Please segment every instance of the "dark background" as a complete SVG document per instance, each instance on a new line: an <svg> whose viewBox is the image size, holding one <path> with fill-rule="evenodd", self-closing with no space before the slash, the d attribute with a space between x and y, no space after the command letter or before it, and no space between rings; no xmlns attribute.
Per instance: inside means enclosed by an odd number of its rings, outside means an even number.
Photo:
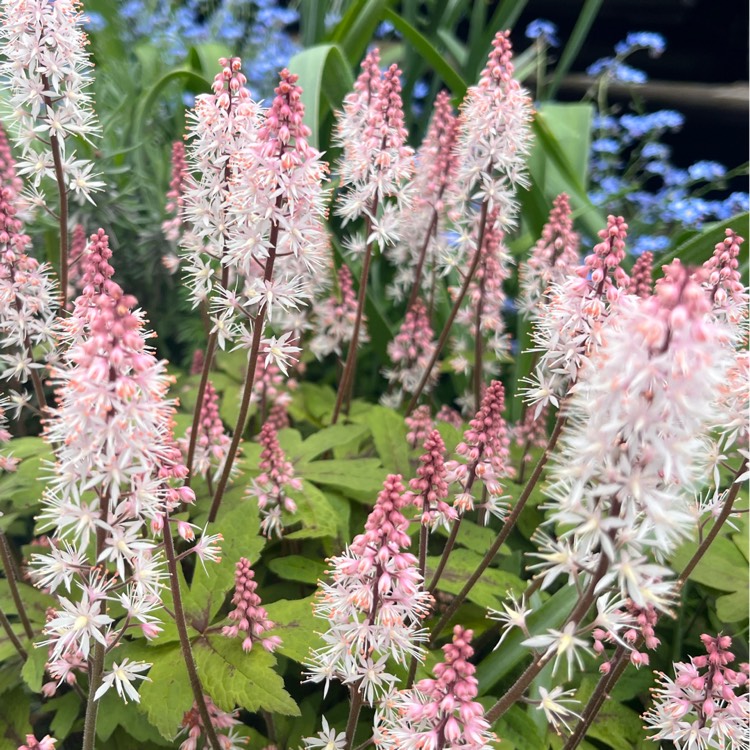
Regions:
<svg viewBox="0 0 750 750"><path fill-rule="evenodd" d="M716 160L731 168L748 161L748 31L750 23L747 0L605 0L571 73L581 73L596 59L614 54L614 45L632 31L655 31L666 38L666 51L658 58L651 58L646 51L637 52L628 61L633 67L646 71L651 82L673 82L668 98L649 91L649 87L634 87L645 100L648 111L659 109L676 109L685 115L685 124L679 133L667 135L664 140L674 148L673 162L683 168L700 159ZM558 26L561 44L568 39L583 5L579 0L531 0L516 24L514 36L521 49L528 44L522 37L528 23L536 18L547 18ZM579 100L582 90L566 86L559 93L559 99ZM743 178L732 185L734 189L747 190L747 180ZM614 91L609 100L627 102L627 94L620 97ZM695 89L689 84L711 84L708 90Z"/></svg>

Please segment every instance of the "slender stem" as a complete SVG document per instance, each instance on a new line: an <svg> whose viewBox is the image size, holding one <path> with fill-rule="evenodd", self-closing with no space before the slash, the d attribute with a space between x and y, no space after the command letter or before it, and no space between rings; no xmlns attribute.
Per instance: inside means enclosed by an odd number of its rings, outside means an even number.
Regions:
<svg viewBox="0 0 750 750"><path fill-rule="evenodd" d="M422 523L420 528L419 549L419 556L418 563L420 575L424 584L424 580L426 572L426 560L428 537L428 528L426 524ZM418 661L417 656L413 654L410 664L407 678L406 689L408 689L412 686L416 673ZM429 509L429 504L425 495L423 504L425 512Z"/></svg>
<svg viewBox="0 0 750 750"><path fill-rule="evenodd" d="M505 694L484 716L492 725L519 699L544 667L553 658L553 654L549 653L542 656L537 656L532 663ZM586 615L596 598L596 588L606 572L609 560L604 552L600 552L599 563L587 588L579 598L576 605L566 620L565 625L572 623L579 623Z"/></svg>
<svg viewBox="0 0 750 750"><path fill-rule="evenodd" d="M0 608L0 624L5 631L9 639L23 660L25 661L27 657L27 653L20 641L12 629L11 624L4 612Z"/></svg>
<svg viewBox="0 0 750 750"><path fill-rule="evenodd" d="M685 567L681 572L678 581L678 585L682 587L702 558L732 512L733 506L741 487L737 481L734 481L720 514L711 529ZM747 461L745 459L735 475L735 480L745 472L747 467Z"/></svg>
<svg viewBox="0 0 750 750"><path fill-rule="evenodd" d="M509 535L536 485L551 454L555 447L564 424L565 417L561 408L558 414L555 426L544 452L540 458L529 480L495 540L472 575L459 593L454 599L433 630L431 641L433 645L440 633L494 558L498 551Z"/></svg>
<svg viewBox="0 0 750 750"><path fill-rule="evenodd" d="M58 185L59 199L59 213L58 217L60 237L60 310L64 311L67 305L68 269L69 257L68 214L68 198L60 143L57 134L51 132L50 139L50 144L53 160L56 181ZM46 75L42 73L41 78L45 90L50 91L50 85ZM48 96L44 94L43 98L48 111L52 109L52 102Z"/></svg>
<svg viewBox="0 0 750 750"><path fill-rule="evenodd" d="M263 332L267 306L263 304L258 311L253 326L253 336L252 340L240 409L229 450L212 503L208 518L209 522L213 522L216 518L229 478L245 428L254 384L261 339ZM274 222L269 237L269 254L266 260L264 274L264 281L268 282L272 279L279 235L279 224ZM276 207L280 208L284 199L282 194L277 197Z"/></svg>
<svg viewBox="0 0 750 750"><path fill-rule="evenodd" d="M103 671L104 659L104 645L96 641L94 648L93 658L90 664L89 671L89 685L85 718L82 750L94 750L96 735L96 724L99 704L95 696L96 692L101 684Z"/></svg>
<svg viewBox="0 0 750 750"><path fill-rule="evenodd" d="M171 592L173 600L175 620L178 632L181 650L186 667L196 706L200 715L207 738L212 750L222 750L205 701L203 689L196 667L190 643L181 595L174 547L169 518L165 513L164 518L164 536L165 550L168 566Z"/></svg>
<svg viewBox="0 0 750 750"><path fill-rule="evenodd" d="M345 732L345 741L344 750L350 750L354 740L356 729L363 702L362 696L357 684L350 687L350 710Z"/></svg>
<svg viewBox="0 0 750 750"><path fill-rule="evenodd" d="M21 598L17 583L15 572L15 567L11 556L7 538L4 532L0 531L0 554L13 600L26 635L29 639L33 639L34 635L26 610Z"/></svg>
<svg viewBox="0 0 750 750"><path fill-rule="evenodd" d="M428 591L433 595L447 563L450 554L454 546L463 517L463 513L454 520L450 535L445 545L441 558L428 588Z"/></svg>
<svg viewBox="0 0 750 750"><path fill-rule="evenodd" d="M432 236L437 226L438 214L437 210L433 208L433 215L422 246L420 252L414 274L414 280L406 308L407 311L412 308L418 297L421 284L421 277L428 247ZM441 195L443 189L441 187Z"/></svg>
<svg viewBox="0 0 750 750"><path fill-rule="evenodd" d="M197 442L198 433L200 428L200 420L207 383L218 338L218 330L209 335L201 375L194 411L186 464L188 472L187 476L185 480L185 485L189 487L192 477L192 469Z"/></svg>
<svg viewBox="0 0 750 750"><path fill-rule="evenodd" d="M347 394L353 386L356 367L357 351L365 300L373 247L369 239L367 242L359 286L357 308L353 332L344 367L331 420L332 425L336 424ZM373 202L366 220L365 237L369 238L371 232L373 217L377 215L378 205L378 197L376 196Z"/></svg>
<svg viewBox="0 0 750 750"><path fill-rule="evenodd" d="M612 659L612 665L608 674L602 676L593 692L577 726L562 750L575 750L583 739L609 694L628 666L627 650L619 644ZM700 561L732 512L733 506L740 489L740 484L734 481L720 514L708 534L680 574L677 583L678 590L682 588L692 572ZM746 469L746 460L736 472L735 479L741 475ZM634 646L638 645L642 638Z"/></svg>
<svg viewBox="0 0 750 750"><path fill-rule="evenodd" d="M481 405L482 393L482 362L483 344L481 332L481 322L484 304L485 278L484 273L480 282L480 293L476 311L475 328L475 339L474 344L475 352L474 370L473 374L474 378L474 390L475 412L479 411Z"/></svg>
<svg viewBox="0 0 750 750"><path fill-rule="evenodd" d="M444 326L430 361L427 366L406 410L405 416L409 416L416 406L429 379L432 371L447 341L453 323L459 311L481 258L481 250L484 238L488 209L486 200L482 205L479 222L479 229L476 250L462 286Z"/></svg>
<svg viewBox="0 0 750 750"><path fill-rule="evenodd" d="M580 744L611 690L624 671L627 665L626 655L627 651L622 645L618 645L612 660L609 673L601 676L598 683L587 704L575 729L568 739L563 750L574 750Z"/></svg>
<svg viewBox="0 0 750 750"><path fill-rule="evenodd" d="M211 333L210 319L206 305L202 305L201 310L203 320L208 332L208 339L194 412L186 464L188 473L184 484L189 487L192 476L192 468L200 422L200 417L209 375L212 365L218 339L218 330ZM231 170L229 166L230 161L228 157L222 170L223 191L228 191L231 174ZM229 282L229 267L222 263L220 286L225 291ZM221 238L221 260L223 261L226 249L227 232L223 231ZM226 225L226 214L223 219ZM230 90L230 105L232 95Z"/></svg>

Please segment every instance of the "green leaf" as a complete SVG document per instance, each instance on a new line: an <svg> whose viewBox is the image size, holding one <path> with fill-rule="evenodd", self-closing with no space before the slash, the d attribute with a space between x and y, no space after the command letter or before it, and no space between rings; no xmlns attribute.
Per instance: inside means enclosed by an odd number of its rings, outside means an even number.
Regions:
<svg viewBox="0 0 750 750"><path fill-rule="evenodd" d="M299 84L302 88L301 100L305 107L305 122L311 130L310 143L316 148L320 147L319 130L321 122L328 111L339 108L344 98L353 89L354 79L342 49L337 44L324 44L307 48L293 56L289 63L289 69L299 76Z"/></svg>
<svg viewBox="0 0 750 750"><path fill-rule="evenodd" d="M503 747L506 747L506 743L517 750L547 750L546 736L541 735L525 710L518 705L513 705L493 726L502 739Z"/></svg>
<svg viewBox="0 0 750 750"><path fill-rule="evenodd" d="M305 479L319 485L331 487L339 490L348 497L371 504L375 502L375 497L381 489L385 474L379 459L368 458L366 459L338 460L325 460L302 464L297 467L298 474Z"/></svg>
<svg viewBox="0 0 750 750"><path fill-rule="evenodd" d="M300 582L310 584L317 585L319 579L323 578L326 570L326 566L320 562L300 555L288 555L286 556L273 559L268 561L267 566L274 573L285 580Z"/></svg>
<svg viewBox="0 0 750 750"><path fill-rule="evenodd" d="M527 636L518 629L513 629L498 648L487 655L477 667L476 677L479 683L479 694L483 695L491 691L496 683L505 677L521 662L531 660L531 652L520 644ZM577 592L573 586L564 586L528 616L529 631L533 634L543 634L550 628L559 627L568 616L577 598Z"/></svg>
<svg viewBox="0 0 750 750"><path fill-rule="evenodd" d="M411 476L412 470L409 461L409 448L406 437L407 429L403 416L397 412L382 406L377 405L356 420L367 425L372 433L376 450L382 461L383 466L388 472L399 474L406 480Z"/></svg>
<svg viewBox="0 0 750 750"><path fill-rule="evenodd" d="M304 441L297 451L288 457L294 462L300 461L307 462L335 448L355 443L363 438L367 431L366 426L351 424L337 424L318 431Z"/></svg>
<svg viewBox="0 0 750 750"><path fill-rule="evenodd" d="M712 543L689 577L692 580L714 589L722 591L733 592L742 590L747 591L748 578L746 561L737 547L731 540L724 536L718 536ZM685 567L698 547L697 542L683 544L672 557L671 567L678 571Z"/></svg>
<svg viewBox="0 0 750 750"><path fill-rule="evenodd" d="M616 700L605 700L595 721L586 733L589 738L599 740L606 743L612 750L633 750L650 746L650 742L643 735L643 725L639 714ZM597 682L595 678L587 677L582 682L576 697L585 706Z"/></svg>
<svg viewBox="0 0 750 750"><path fill-rule="evenodd" d="M21 510L34 508L41 500L46 482L40 478L50 474L49 469L45 470L46 463L53 460L53 454L49 446L40 437L24 437L11 440L5 447L5 451L8 455L18 458L20 462L16 471L4 474L0 480L0 499L11 502L14 508Z"/></svg>
<svg viewBox="0 0 750 750"><path fill-rule="evenodd" d="M10 738L19 739L25 737L27 733L32 733L32 728L30 722L31 713L30 696L20 687L4 694L3 699L0 703L0 750L16 750L19 743Z"/></svg>
<svg viewBox="0 0 750 750"><path fill-rule="evenodd" d="M570 69L584 43L602 4L603 0L585 0L575 25L561 56L555 68L555 72L548 93L550 99L554 97L564 77Z"/></svg>
<svg viewBox="0 0 750 750"><path fill-rule="evenodd" d="M489 528L481 526L464 518L461 523L456 540L456 544L467 548L478 554L483 555L489 549L496 537L496 532ZM437 532L439 535L447 538L450 534L443 526L439 526Z"/></svg>
<svg viewBox="0 0 750 750"><path fill-rule="evenodd" d="M236 563L243 557L247 558L252 565L259 557L266 540L259 535L259 517L257 504L250 499L244 497L244 487L236 487L225 496L216 521L208 528L208 533L221 533L223 537L221 562L201 564L197 562L189 592L183 592L185 610L190 613L191 617L206 626L210 625L223 603L227 593L234 584L234 572Z"/></svg>
<svg viewBox="0 0 750 750"><path fill-rule="evenodd" d="M272 634L277 635L282 639L282 644L277 651L283 655L299 663L304 663L309 660L310 650L317 648L322 644L317 632L325 627L325 623L314 616L312 607L314 599L314 595L296 601L283 599L266 606L269 617L275 624Z"/></svg>
<svg viewBox="0 0 750 750"><path fill-rule="evenodd" d="M49 656L47 649L43 647L39 648L35 648L32 643L28 645L27 650L28 657L21 671L22 677L32 692L37 693L41 691L46 662Z"/></svg>
<svg viewBox="0 0 750 750"><path fill-rule="evenodd" d="M585 175L587 167L590 126L593 110L590 104L555 104L546 104L536 114L532 123L532 128L536 141L529 163L529 169L534 186L544 185L544 193L548 200L563 190L569 194L576 218L592 236L605 226L605 219L591 203L585 188Z"/></svg>
<svg viewBox="0 0 750 750"><path fill-rule="evenodd" d="M297 511L292 516L292 520L301 519L304 528L285 535L289 539L298 539L328 537L335 537L337 533L337 519L334 511L324 494L309 481L303 481L303 488L301 492L293 491L288 494L297 503Z"/></svg>
<svg viewBox="0 0 750 750"><path fill-rule="evenodd" d="M725 238L726 230L730 228L747 238L750 233L750 214L745 212L718 223L712 223L705 226L701 231L694 234L663 255L659 255L659 265L665 265L669 263L675 258L679 258L684 265L700 265L713 255L715 246Z"/></svg>
<svg viewBox="0 0 750 750"><path fill-rule="evenodd" d="M469 593L466 599L485 608L497 608L508 592L520 593L524 587L523 582L516 576L503 570L488 567ZM453 594L459 593L471 575L478 568L483 556L467 549L455 548L450 555L446 566L438 583L437 589ZM427 557L427 571L426 580L431 580L441 557Z"/></svg>
<svg viewBox="0 0 750 750"><path fill-rule="evenodd" d="M372 38L376 27L380 21L384 9L389 4L387 0L356 0L349 7L341 20L334 29L331 36L331 41L340 45L346 57L352 65L356 64L364 54L368 44Z"/></svg>
<svg viewBox="0 0 750 750"><path fill-rule="evenodd" d="M82 702L78 695L74 692L70 692L47 702L47 707L55 711L55 715L51 722L50 727L51 733L59 742L65 739L69 735L73 728L80 713Z"/></svg>
<svg viewBox="0 0 750 750"><path fill-rule="evenodd" d="M284 715L299 716L299 710L296 704L284 689L282 679L273 668L276 662L275 658L257 644L250 653L242 651L241 639L218 636L210 639L203 638L196 642L193 649L197 667L205 690L222 710L232 711L237 705L251 712L263 710Z"/></svg>
<svg viewBox="0 0 750 750"><path fill-rule="evenodd" d="M174 739L178 732L184 713L192 708L194 699L180 647L174 643L154 650L154 654L149 658L154 662L148 674L149 680L142 683L139 692L141 699L139 706L140 710L145 713L150 723L167 739Z"/></svg>
<svg viewBox="0 0 750 750"><path fill-rule="evenodd" d="M143 743L153 743L160 746L165 746L159 731L154 725L152 725L144 714L138 703L130 702L126 703L116 694L115 690L109 690L100 698L98 711L96 732L98 739L109 748L111 738L120 726L126 730L131 739L131 745ZM180 727L178 722L175 731Z"/></svg>
<svg viewBox="0 0 750 750"><path fill-rule="evenodd" d="M382 15L383 19L392 23L395 27L450 89L456 98L463 99L467 89L467 84L460 75L448 62L443 54L423 35L400 15L386 7Z"/></svg>

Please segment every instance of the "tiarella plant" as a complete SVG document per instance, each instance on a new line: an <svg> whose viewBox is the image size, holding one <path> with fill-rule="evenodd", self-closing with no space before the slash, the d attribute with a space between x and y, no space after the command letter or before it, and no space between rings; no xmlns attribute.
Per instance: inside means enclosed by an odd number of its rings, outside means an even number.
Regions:
<svg viewBox="0 0 750 750"><path fill-rule="evenodd" d="M0 750L132 748L323 750L491 748L499 741L518 748L639 747L649 738L689 750L747 748L747 557L748 397L746 216L687 237L683 259L643 249L642 223L613 203L611 215L599 217L562 149L548 164L539 145L557 142L544 104L535 112L516 72L509 32L491 29L476 61L479 82L467 88L448 62L432 54L434 106L410 136L415 71L404 47L364 50L377 21L366 3L346 7L330 38L282 68L268 104L252 97L240 57L205 45L152 89L135 118L138 142L112 147L122 109L94 114L92 88L117 85L112 67L95 83L81 4L72 0L2 0L1 71L10 102L0 142L0 559ZM167 279L166 304L197 325L185 348L185 368L157 356L147 316L126 284L134 256L117 229L129 197L106 185L133 153L148 148L147 119L181 108L178 81L198 90L159 145L162 170L153 171L164 201L157 220L139 229L161 243L153 265ZM222 25L221 39L238 39L230 1L209 9L190 0L174 11L152 2L156 37L199 37ZM640 78L624 61L633 51L664 47L658 36L634 35L595 68L602 84ZM125 19L127 41L142 36L141 2L129 2L88 22L103 38ZM538 63L537 96L547 90L541 56L557 39L548 22L528 27L534 45L518 67ZM259 1L242 28L290 25L297 16ZM423 51L430 40L388 7L382 17ZM628 144L643 158L655 158L657 143ZM335 165L329 191L326 150ZM139 46L140 71L151 64Z"/></svg>

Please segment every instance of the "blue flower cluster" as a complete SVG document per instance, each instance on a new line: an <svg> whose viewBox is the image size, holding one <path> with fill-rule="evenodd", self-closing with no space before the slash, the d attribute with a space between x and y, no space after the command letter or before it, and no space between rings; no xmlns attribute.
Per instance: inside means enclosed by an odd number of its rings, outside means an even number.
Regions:
<svg viewBox="0 0 750 750"><path fill-rule="evenodd" d="M726 188L727 169L721 164L711 161L699 161L684 169L675 166L671 160L671 148L662 141L663 137L680 129L684 123L684 115L674 110L661 110L655 112L638 114L628 113L617 116L608 112L600 112L594 119L593 128L595 135L591 145L590 162L591 189L589 195L594 204L625 217L631 226L631 236L637 238L631 246L632 253L639 254L648 250L655 252L666 249L670 244L669 236L677 226L698 230L705 222L727 219L740 212L748 210L750 199L747 193L733 193L721 199L710 199L716 190ZM665 44L663 37L647 32L631 33L615 47L616 57L599 60L587 69L590 75L605 77L604 83L614 80L631 83L645 82L646 76L624 64L621 60L636 50L647 50L655 56L664 52Z"/></svg>
<svg viewBox="0 0 750 750"><path fill-rule="evenodd" d="M280 6L276 0L220 0L210 3L210 10L202 0L185 0L177 7L169 0L127 0L120 5L119 11L127 41L135 44L147 41L160 49L169 63L177 63L184 58L190 45L206 41L222 42L245 59L244 67L252 93L257 97L270 95L279 70L287 65L299 48L288 32L289 27L299 21L297 10ZM103 23L103 18L91 18L90 27L94 30Z"/></svg>
<svg viewBox="0 0 750 750"><path fill-rule="evenodd" d="M544 19L536 19L527 26L525 33L526 38L534 40L539 40L547 45L551 47L559 47L559 43L557 26L553 23Z"/></svg>

